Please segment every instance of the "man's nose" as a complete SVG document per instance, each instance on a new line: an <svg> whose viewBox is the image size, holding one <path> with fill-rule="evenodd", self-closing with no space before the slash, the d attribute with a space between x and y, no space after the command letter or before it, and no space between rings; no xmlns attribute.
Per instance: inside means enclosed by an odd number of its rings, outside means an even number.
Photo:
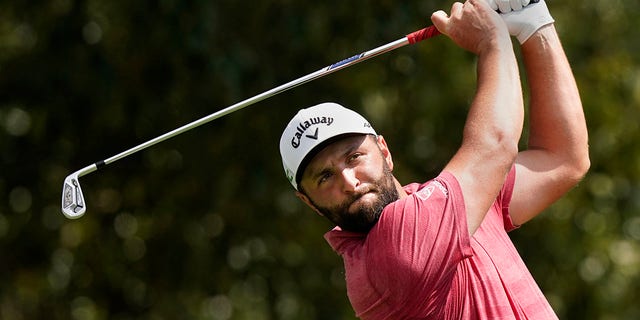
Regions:
<svg viewBox="0 0 640 320"><path fill-rule="evenodd" d="M351 168L346 168L341 171L341 175L343 182L343 188L344 192L348 192L349 193L353 192L357 189L360 184L360 182L356 175L355 169Z"/></svg>

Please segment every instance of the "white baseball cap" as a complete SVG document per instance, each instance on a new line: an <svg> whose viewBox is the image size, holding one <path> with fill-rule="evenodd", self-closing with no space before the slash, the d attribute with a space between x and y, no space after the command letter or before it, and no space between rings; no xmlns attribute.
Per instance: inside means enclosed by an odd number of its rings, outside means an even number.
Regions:
<svg viewBox="0 0 640 320"><path fill-rule="evenodd" d="M281 137L280 144L280 151L286 176L295 189L298 190L298 185L307 164L325 145L324 143L333 138L348 134L376 134L369 122L361 115L336 103L329 102L316 105L299 111L288 124Z"/></svg>

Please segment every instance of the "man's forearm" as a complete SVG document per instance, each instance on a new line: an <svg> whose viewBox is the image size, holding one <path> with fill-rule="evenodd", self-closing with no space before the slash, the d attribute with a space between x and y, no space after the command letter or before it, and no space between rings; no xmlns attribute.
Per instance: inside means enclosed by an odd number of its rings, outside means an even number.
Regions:
<svg viewBox="0 0 640 320"><path fill-rule="evenodd" d="M542 28L527 41L523 44L522 48L531 95L531 100L529 149L543 150L551 153L555 156L581 167L589 164L581 164L588 159L588 139L586 125L578 89L571 69L557 34L554 26L552 24Z"/></svg>
<svg viewBox="0 0 640 320"><path fill-rule="evenodd" d="M521 88L517 62L511 46L501 46L490 53L478 56L478 88L470 109L465 130L466 132L475 131L474 135L479 137L490 136L494 131L498 131L499 139L505 138L511 140L516 146L521 133L524 113Z"/></svg>

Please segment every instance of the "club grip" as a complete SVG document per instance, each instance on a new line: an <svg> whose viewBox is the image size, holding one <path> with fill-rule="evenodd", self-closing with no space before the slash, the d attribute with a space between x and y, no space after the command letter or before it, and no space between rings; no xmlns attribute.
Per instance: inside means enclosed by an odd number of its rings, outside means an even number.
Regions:
<svg viewBox="0 0 640 320"><path fill-rule="evenodd" d="M411 33L406 36L409 41L410 44L414 44L423 40L425 40L438 35L440 34L439 30L434 26L430 26L425 28Z"/></svg>

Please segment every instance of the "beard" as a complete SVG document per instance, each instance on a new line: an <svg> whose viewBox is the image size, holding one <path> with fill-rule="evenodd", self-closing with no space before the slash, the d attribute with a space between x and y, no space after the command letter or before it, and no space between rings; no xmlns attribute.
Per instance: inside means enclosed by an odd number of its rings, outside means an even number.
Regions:
<svg viewBox="0 0 640 320"><path fill-rule="evenodd" d="M394 179L391 171L386 162L383 162L383 174L381 178L371 183L369 187L365 189L353 194L341 204L331 207L321 207L313 203L313 204L324 216L343 230L352 232L367 233L378 221L384 208L389 204L399 199L399 195L394 183ZM369 201L361 201L358 204L354 204L363 197L371 193L376 198Z"/></svg>

